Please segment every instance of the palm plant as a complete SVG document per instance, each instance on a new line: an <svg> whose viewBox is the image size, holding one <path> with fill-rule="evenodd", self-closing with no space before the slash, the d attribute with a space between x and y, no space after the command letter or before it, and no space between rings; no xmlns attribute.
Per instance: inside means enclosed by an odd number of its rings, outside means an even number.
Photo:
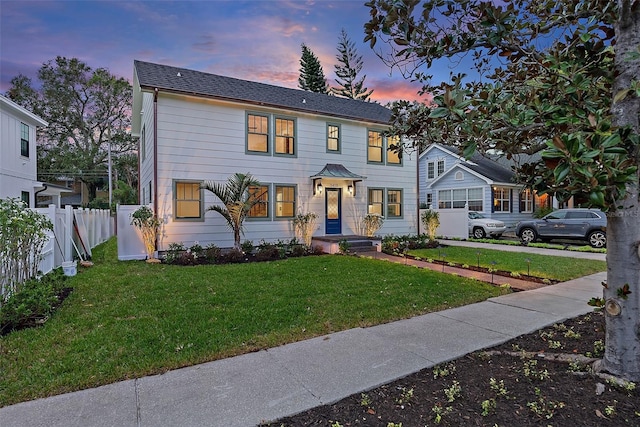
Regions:
<svg viewBox="0 0 640 427"><path fill-rule="evenodd" d="M222 202L222 205L216 204L208 207L207 211L214 211L219 213L226 221L229 227L234 232L234 248L240 251L241 247L240 239L243 232L243 223L252 207L260 201L260 197L250 191L250 187L259 187L260 183L250 174L235 173L225 184L209 181L205 182L201 187L211 192Z"/></svg>

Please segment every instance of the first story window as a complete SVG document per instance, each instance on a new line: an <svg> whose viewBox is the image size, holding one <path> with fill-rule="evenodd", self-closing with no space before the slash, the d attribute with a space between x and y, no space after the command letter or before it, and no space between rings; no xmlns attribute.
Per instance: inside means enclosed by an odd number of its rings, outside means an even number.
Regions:
<svg viewBox="0 0 640 427"><path fill-rule="evenodd" d="M249 201L255 201L255 203L248 213L247 218L269 218L269 186L256 186L249 188Z"/></svg>
<svg viewBox="0 0 640 427"><path fill-rule="evenodd" d="M387 216L390 218L397 218L402 217L402 190L398 189L388 189L387 192Z"/></svg>
<svg viewBox="0 0 640 427"><path fill-rule="evenodd" d="M275 218L291 218L295 216L296 204L296 187L292 185L275 185Z"/></svg>
<svg viewBox="0 0 640 427"><path fill-rule="evenodd" d="M520 198L519 209L521 213L529 213L533 212L534 206L533 192L528 188L520 192Z"/></svg>
<svg viewBox="0 0 640 427"><path fill-rule="evenodd" d="M295 155L295 122L293 119L275 118L275 154L282 154Z"/></svg>
<svg viewBox="0 0 640 427"><path fill-rule="evenodd" d="M380 189L370 188L368 191L368 203L367 214L377 214L381 216L383 215L383 198L384 190Z"/></svg>
<svg viewBox="0 0 640 427"><path fill-rule="evenodd" d="M457 209L461 209L467 206L470 211L483 211L483 188L463 188L465 189L442 190L438 191L438 207L441 209L448 209L452 208Z"/></svg>
<svg viewBox="0 0 640 427"><path fill-rule="evenodd" d="M511 212L511 189L504 187L494 187L493 190L493 212Z"/></svg>
<svg viewBox="0 0 640 427"><path fill-rule="evenodd" d="M25 157L29 157L29 127L26 123L21 123L21 156Z"/></svg>
<svg viewBox="0 0 640 427"><path fill-rule="evenodd" d="M431 193L427 193L426 196L426 203L427 209L432 209L433 201L433 194Z"/></svg>
<svg viewBox="0 0 640 427"><path fill-rule="evenodd" d="M483 188L468 188L468 194L467 198L468 202L468 209L471 211L483 211Z"/></svg>
<svg viewBox="0 0 640 427"><path fill-rule="evenodd" d="M340 128L338 125L328 124L327 127L327 151L332 152L340 152Z"/></svg>
<svg viewBox="0 0 640 427"><path fill-rule="evenodd" d="M146 127L147 126L143 125L140 138L140 155L141 161L144 161L146 156Z"/></svg>
<svg viewBox="0 0 640 427"><path fill-rule="evenodd" d="M26 205L26 207L30 207L30 193L27 191L22 191L21 194L21 201L25 203Z"/></svg>
<svg viewBox="0 0 640 427"><path fill-rule="evenodd" d="M266 116L254 114L247 114L247 152L268 153L269 151L269 118Z"/></svg>
<svg viewBox="0 0 640 427"><path fill-rule="evenodd" d="M203 219L203 202L202 191L200 187L201 183L194 181L175 181L174 188L174 218L177 220L186 220Z"/></svg>

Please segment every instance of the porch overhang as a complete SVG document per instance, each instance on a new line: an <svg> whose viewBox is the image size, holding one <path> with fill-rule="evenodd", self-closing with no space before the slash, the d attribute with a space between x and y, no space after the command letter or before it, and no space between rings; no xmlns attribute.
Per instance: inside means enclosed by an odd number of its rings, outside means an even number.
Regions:
<svg viewBox="0 0 640 427"><path fill-rule="evenodd" d="M309 177L313 180L313 194L315 195L320 191L322 179L331 179L336 180L351 181L352 194L355 196L356 192L356 183L366 179L366 176L356 174L350 171L341 164L326 164L322 170L316 174Z"/></svg>

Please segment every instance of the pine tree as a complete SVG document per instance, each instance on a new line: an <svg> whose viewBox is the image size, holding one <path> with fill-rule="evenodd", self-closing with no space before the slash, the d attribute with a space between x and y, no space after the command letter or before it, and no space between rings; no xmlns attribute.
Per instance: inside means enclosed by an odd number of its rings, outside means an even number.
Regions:
<svg viewBox="0 0 640 427"><path fill-rule="evenodd" d="M323 70L319 60L317 56L303 43L301 46L302 48L302 56L300 62L301 66L300 70L300 74L298 82L301 89L319 93L327 94L329 90Z"/></svg>
<svg viewBox="0 0 640 427"><path fill-rule="evenodd" d="M357 79L358 74L362 69L363 65L362 56L358 54L354 44L348 37L346 31L342 29L339 39L337 59L339 63L334 66L337 79L335 80L340 86L333 89L334 93L339 96L354 99L359 99L368 102L373 90L369 90L364 86L365 74L361 79Z"/></svg>

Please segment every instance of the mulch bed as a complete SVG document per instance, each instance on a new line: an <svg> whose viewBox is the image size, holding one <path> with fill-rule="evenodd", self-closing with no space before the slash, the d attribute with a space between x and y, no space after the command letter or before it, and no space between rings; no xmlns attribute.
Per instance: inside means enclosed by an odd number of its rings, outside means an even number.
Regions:
<svg viewBox="0 0 640 427"><path fill-rule="evenodd" d="M593 312L515 339L494 348L472 353L454 361L430 368L380 387L350 396L334 404L322 406L266 425L275 426L381 426L385 427L440 426L553 426L557 427L594 426L640 426L640 390L616 386L591 373L589 365L554 360L565 357L587 360L602 356L604 337L604 315L600 312Z"/></svg>

